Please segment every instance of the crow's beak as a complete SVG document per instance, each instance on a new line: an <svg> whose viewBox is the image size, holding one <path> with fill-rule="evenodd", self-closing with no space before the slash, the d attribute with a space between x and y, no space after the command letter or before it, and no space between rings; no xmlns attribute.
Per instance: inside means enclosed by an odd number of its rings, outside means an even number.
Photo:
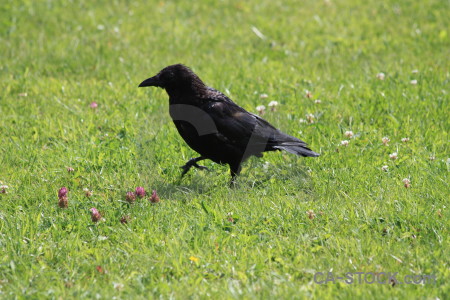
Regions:
<svg viewBox="0 0 450 300"><path fill-rule="evenodd" d="M161 87L161 83L157 76L155 76L150 78L149 78L145 80L141 83L140 83L139 87L143 87L152 86Z"/></svg>

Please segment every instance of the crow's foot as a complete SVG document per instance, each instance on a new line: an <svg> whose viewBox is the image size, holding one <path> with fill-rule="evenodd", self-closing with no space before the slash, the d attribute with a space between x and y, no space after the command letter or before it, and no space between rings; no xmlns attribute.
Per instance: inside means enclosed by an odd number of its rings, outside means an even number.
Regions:
<svg viewBox="0 0 450 300"><path fill-rule="evenodd" d="M202 166L197 164L197 162L206 159L203 157L196 157L198 158L193 158L188 161L185 165L181 166L181 167L183 170L181 177L182 177L193 167L194 167L201 170L209 170L206 166Z"/></svg>

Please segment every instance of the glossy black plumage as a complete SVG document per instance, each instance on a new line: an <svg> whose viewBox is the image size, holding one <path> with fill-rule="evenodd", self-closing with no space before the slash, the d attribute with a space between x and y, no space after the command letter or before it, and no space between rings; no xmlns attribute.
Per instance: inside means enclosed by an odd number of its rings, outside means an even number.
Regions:
<svg viewBox="0 0 450 300"><path fill-rule="evenodd" d="M169 96L169 105L170 114L179 133L189 146L202 156L192 159L183 166L183 175L193 166L197 168L206 168L197 164L200 160L209 159L217 163L229 165L233 182L236 175L240 173L241 163L253 155L260 157L266 151L284 150L300 156L316 157L320 155L308 148L305 142L284 133L274 127L262 118L243 109L222 93L205 85L196 74L184 65L178 64L166 67L156 75L142 82L138 87L153 86L164 88Z"/></svg>

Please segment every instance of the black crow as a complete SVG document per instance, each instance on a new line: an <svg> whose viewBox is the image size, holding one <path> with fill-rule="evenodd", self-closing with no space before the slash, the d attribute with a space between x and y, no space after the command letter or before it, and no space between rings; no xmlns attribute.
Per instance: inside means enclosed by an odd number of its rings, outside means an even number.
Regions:
<svg viewBox="0 0 450 300"><path fill-rule="evenodd" d="M283 150L303 157L316 157L320 155L308 148L306 143L296 138L281 132L259 116L248 112L219 91L205 85L199 77L189 68L181 64L176 64L164 68L156 75L143 81L138 87L155 86L165 89L169 97L169 112L180 135L191 148L201 155L191 159L183 166L182 177L192 166L201 169L207 168L196 163L207 158L219 164L229 164L232 184L241 170L241 164L252 155L261 157L263 152L268 151Z"/></svg>

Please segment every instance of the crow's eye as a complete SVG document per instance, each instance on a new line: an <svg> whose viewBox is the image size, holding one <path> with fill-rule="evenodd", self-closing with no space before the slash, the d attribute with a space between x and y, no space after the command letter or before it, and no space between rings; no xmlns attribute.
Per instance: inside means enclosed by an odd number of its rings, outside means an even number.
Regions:
<svg viewBox="0 0 450 300"><path fill-rule="evenodd" d="M174 72L170 71L166 72L163 72L161 75L162 79L165 81L172 81L175 77L175 76Z"/></svg>

